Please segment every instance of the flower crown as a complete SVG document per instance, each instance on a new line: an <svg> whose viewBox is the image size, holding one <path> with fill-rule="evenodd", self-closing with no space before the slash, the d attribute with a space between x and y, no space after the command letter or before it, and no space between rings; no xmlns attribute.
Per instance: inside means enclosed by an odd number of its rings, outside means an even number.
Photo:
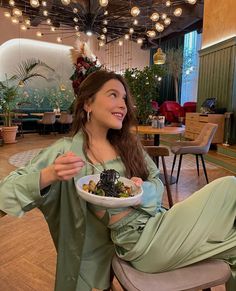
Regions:
<svg viewBox="0 0 236 291"><path fill-rule="evenodd" d="M73 48L70 50L71 54L71 57L75 68L74 72L70 78L71 81L72 79L72 84L74 91L75 95L79 94L78 93L81 82L90 74L95 71L100 70L102 66L98 64L97 56L95 59L89 58L91 57L86 56L85 48L85 44L83 43L80 48L81 49L77 50Z"/></svg>

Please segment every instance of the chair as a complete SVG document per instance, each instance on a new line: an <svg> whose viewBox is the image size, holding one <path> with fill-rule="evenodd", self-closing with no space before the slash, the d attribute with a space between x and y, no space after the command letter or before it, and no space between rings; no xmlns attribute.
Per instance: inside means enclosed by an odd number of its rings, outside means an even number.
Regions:
<svg viewBox="0 0 236 291"><path fill-rule="evenodd" d="M227 282L231 274L230 267L223 261L215 259L211 259L199 262L186 267L181 268L161 273L145 273L135 269L127 262L119 258L115 255L112 261L112 267L116 277L124 290L133 291L196 291L201 290L206 291L210 291L212 287L224 284Z"/></svg>
<svg viewBox="0 0 236 291"><path fill-rule="evenodd" d="M198 137L193 141L178 141L171 146L171 152L174 153L174 158L172 166L171 175L172 176L175 165L177 155L180 155L178 168L177 177L176 183L178 183L179 176L182 160L182 156L185 154L195 154L196 158L196 162L198 175L199 177L199 165L198 156L202 157L201 158L203 168L205 176L207 183L209 182L208 180L207 173L203 156L204 154L208 153L211 143L218 126L217 124L210 123L206 123L202 129Z"/></svg>
<svg viewBox="0 0 236 291"><path fill-rule="evenodd" d="M161 157L164 175L165 184L167 192L169 207L172 207L173 205L173 201L169 184L169 179L167 173L166 165L164 156L169 156L169 152L168 148L161 146L146 146L144 147L147 152L152 158L158 167L159 167L159 157Z"/></svg>
<svg viewBox="0 0 236 291"><path fill-rule="evenodd" d="M186 115L187 112L196 112L197 103L192 101L190 102L186 102L183 104L183 108Z"/></svg>
<svg viewBox="0 0 236 291"><path fill-rule="evenodd" d="M61 112L61 113L60 117L56 120L60 125L60 132L62 133L66 131L65 128L66 126L68 130L69 130L73 120L72 114L71 114L67 112Z"/></svg>
<svg viewBox="0 0 236 291"><path fill-rule="evenodd" d="M41 134L45 134L46 132L46 127L51 127L52 131L55 132L55 130L54 125L56 121L56 117L55 112L44 112L42 119L37 121L37 122L39 126L39 133Z"/></svg>
<svg viewBox="0 0 236 291"><path fill-rule="evenodd" d="M174 101L166 101L164 102L163 102L159 109L160 115L163 115L168 123L179 123L179 118L185 116L185 113L183 107L178 103Z"/></svg>

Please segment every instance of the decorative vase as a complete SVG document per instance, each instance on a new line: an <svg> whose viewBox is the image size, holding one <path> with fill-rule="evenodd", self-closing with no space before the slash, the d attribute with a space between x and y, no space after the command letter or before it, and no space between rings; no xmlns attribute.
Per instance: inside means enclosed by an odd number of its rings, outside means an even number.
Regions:
<svg viewBox="0 0 236 291"><path fill-rule="evenodd" d="M4 127L6 126L2 127L2 137L5 145L6 144L16 143L16 135L18 128L18 126Z"/></svg>

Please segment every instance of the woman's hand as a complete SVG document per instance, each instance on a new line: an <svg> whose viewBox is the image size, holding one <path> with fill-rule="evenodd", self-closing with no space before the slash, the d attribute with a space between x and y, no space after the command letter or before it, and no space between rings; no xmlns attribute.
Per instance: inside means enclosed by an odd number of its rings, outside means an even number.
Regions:
<svg viewBox="0 0 236 291"><path fill-rule="evenodd" d="M138 188L139 187L143 184L143 180L141 178L137 177L132 177L131 179L135 184Z"/></svg>
<svg viewBox="0 0 236 291"><path fill-rule="evenodd" d="M76 176L83 167L84 166L84 162L81 158L77 156L72 152L68 152L62 155L61 155L55 159L54 164L51 165L41 171L40 182L40 189L42 189L46 187L59 180L62 181L67 181Z"/></svg>

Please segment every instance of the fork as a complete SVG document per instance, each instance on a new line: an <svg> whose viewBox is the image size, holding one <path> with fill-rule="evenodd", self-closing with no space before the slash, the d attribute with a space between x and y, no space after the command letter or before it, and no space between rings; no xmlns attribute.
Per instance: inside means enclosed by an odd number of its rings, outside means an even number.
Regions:
<svg viewBox="0 0 236 291"><path fill-rule="evenodd" d="M98 169L95 165L91 163L86 160L83 160L84 162L88 164L94 168L99 172L102 173L102 170Z"/></svg>

